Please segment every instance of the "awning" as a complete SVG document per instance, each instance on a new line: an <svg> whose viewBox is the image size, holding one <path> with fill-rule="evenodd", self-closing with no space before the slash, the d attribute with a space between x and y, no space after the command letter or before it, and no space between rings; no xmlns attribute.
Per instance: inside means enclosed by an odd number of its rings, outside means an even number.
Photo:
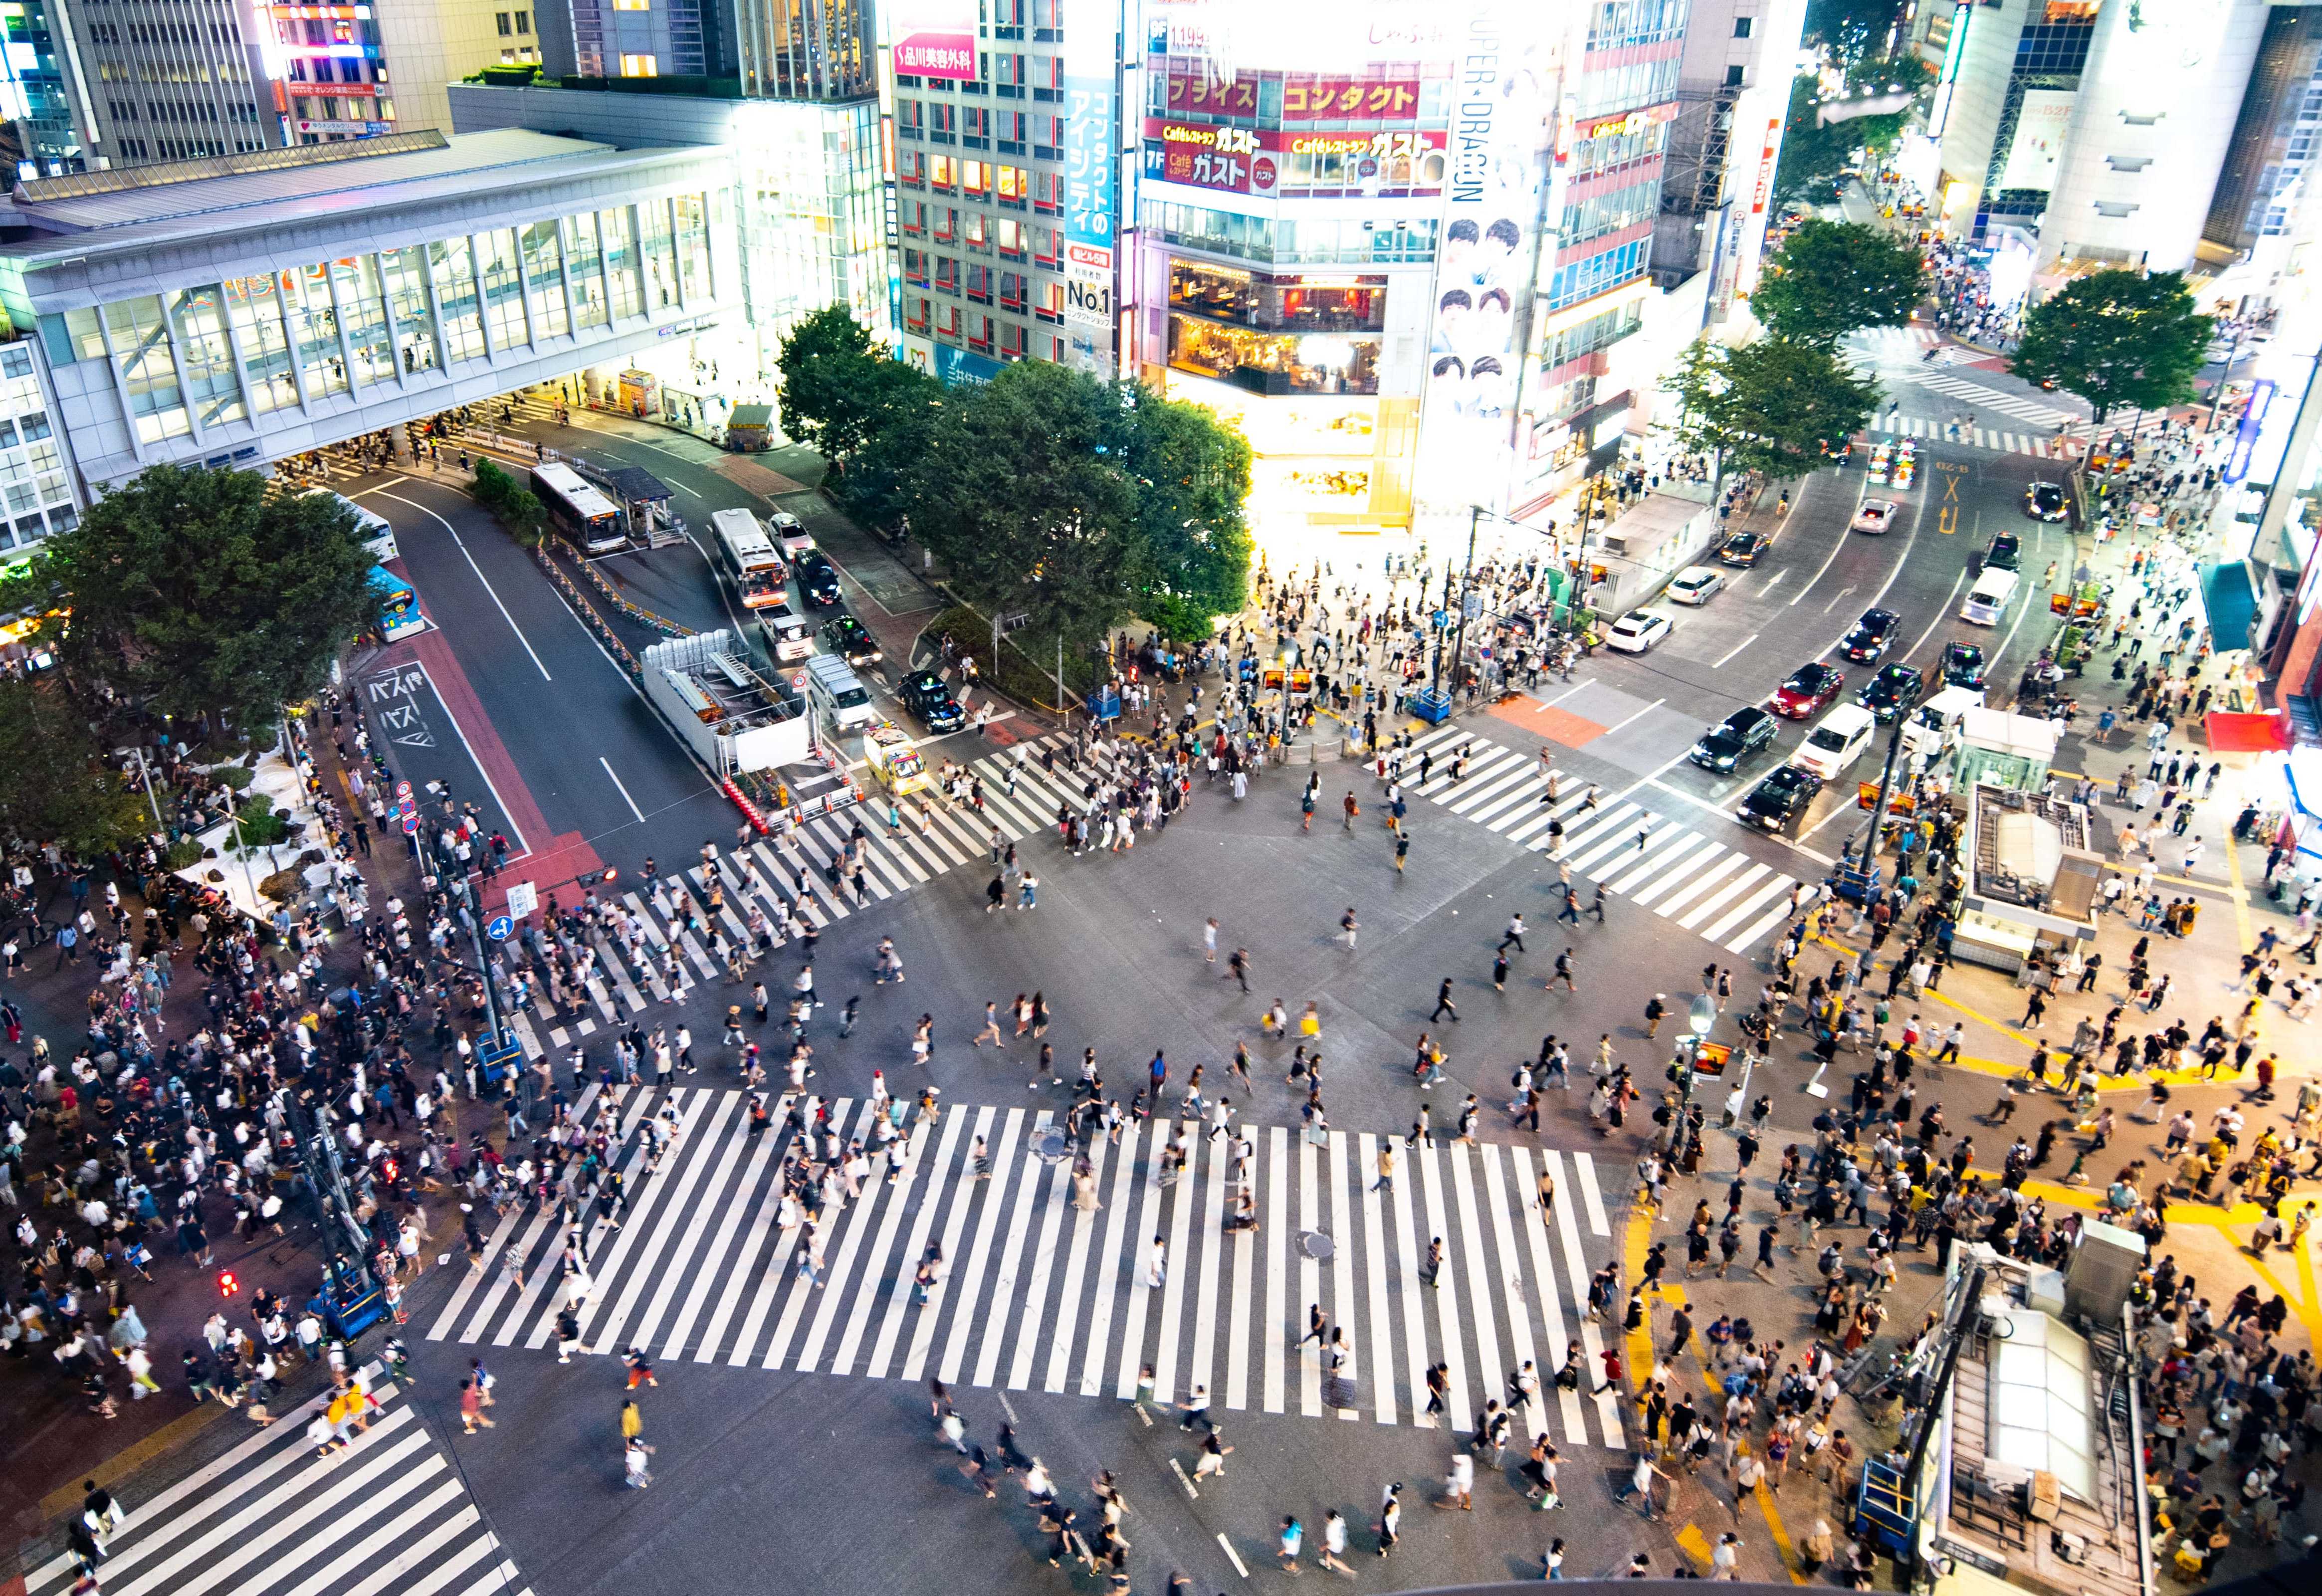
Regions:
<svg viewBox="0 0 2322 1596"><path fill-rule="evenodd" d="M2203 718L2209 748L2214 752L2281 752L2292 744L2285 717L2278 712L2244 713L2212 711Z"/></svg>
<svg viewBox="0 0 2322 1596"><path fill-rule="evenodd" d="M2235 561L2202 567L2199 582L2214 651L2220 652L2248 648L2258 606L2245 561Z"/></svg>

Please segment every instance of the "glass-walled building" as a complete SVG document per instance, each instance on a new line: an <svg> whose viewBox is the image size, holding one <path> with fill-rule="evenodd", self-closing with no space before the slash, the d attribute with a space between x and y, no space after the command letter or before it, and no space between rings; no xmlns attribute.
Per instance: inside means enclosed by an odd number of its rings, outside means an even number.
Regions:
<svg viewBox="0 0 2322 1596"><path fill-rule="evenodd" d="M580 141L506 131L453 139L432 133L262 155L242 174L176 180L151 169L87 174L23 186L16 211L48 236L0 247L0 302L22 339L0 352L36 369L84 494L162 461L252 466L649 350L711 336L741 306L729 157L715 150L617 151Z"/></svg>

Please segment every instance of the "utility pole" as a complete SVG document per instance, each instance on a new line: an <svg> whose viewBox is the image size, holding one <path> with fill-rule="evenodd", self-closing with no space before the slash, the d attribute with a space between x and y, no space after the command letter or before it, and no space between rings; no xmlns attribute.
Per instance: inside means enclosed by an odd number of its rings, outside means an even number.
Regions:
<svg viewBox="0 0 2322 1596"><path fill-rule="evenodd" d="M1880 829L1888 808L1903 733L1909 721L1909 711L1898 709L1887 748L1878 795L1867 832L1855 860L1855 867L1860 873L1865 897L1859 897L1853 929L1860 931L1868 919L1867 894L1870 878L1871 862Z"/></svg>
<svg viewBox="0 0 2322 1596"><path fill-rule="evenodd" d="M1465 614L1467 592L1472 579L1473 560L1480 521L1485 512L1479 505L1471 507L1470 530L1461 577L1452 664L1456 675L1464 642ZM1443 686L1443 636L1439 631L1432 679L1432 690L1448 707L1450 697ZM1446 608L1452 603L1451 572L1446 568Z"/></svg>

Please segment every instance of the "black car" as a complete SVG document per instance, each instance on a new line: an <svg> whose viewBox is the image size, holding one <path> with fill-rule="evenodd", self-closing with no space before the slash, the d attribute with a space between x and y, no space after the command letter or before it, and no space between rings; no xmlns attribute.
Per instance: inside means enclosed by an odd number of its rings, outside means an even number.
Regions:
<svg viewBox="0 0 2322 1596"><path fill-rule="evenodd" d="M844 658L851 668L878 663L882 656L879 644L866 628L851 614L841 613L827 619L820 629L821 641L828 651Z"/></svg>
<svg viewBox="0 0 2322 1596"><path fill-rule="evenodd" d="M1842 643L1842 650L1850 661L1860 663L1876 663L1883 657L1899 625L1899 618L1895 613L1878 608L1867 610Z"/></svg>
<svg viewBox="0 0 2322 1596"><path fill-rule="evenodd" d="M1986 682L1988 665L1982 649L1972 644L1954 642L1947 646L1943 659L1943 679L1947 686L1982 688Z"/></svg>
<svg viewBox="0 0 2322 1596"><path fill-rule="evenodd" d="M1742 823L1770 833L1781 833L1792 826L1824 785L1821 778L1796 765L1784 765L1761 780L1748 795L1734 814Z"/></svg>
<svg viewBox="0 0 2322 1596"><path fill-rule="evenodd" d="M2058 484L2043 481L2031 484L2026 492L2026 514L2038 520L2052 523L2065 521L2068 516L2068 503L2062 488Z"/></svg>
<svg viewBox="0 0 2322 1596"><path fill-rule="evenodd" d="M800 589L809 606L816 610L836 607L844 600L836 570L819 551L808 551L797 562L795 569Z"/></svg>
<svg viewBox="0 0 2322 1596"><path fill-rule="evenodd" d="M1897 663L1883 666L1858 695L1858 704L1872 712L1876 721L1887 723L1913 707L1920 698L1924 684L1921 672L1912 666Z"/></svg>
<svg viewBox="0 0 2322 1596"><path fill-rule="evenodd" d="M1719 772L1731 771L1773 742L1778 727L1777 719L1761 708L1752 706L1740 708L1717 725L1712 726L1692 748L1688 756L1695 764Z"/></svg>
<svg viewBox="0 0 2322 1596"><path fill-rule="evenodd" d="M1719 547L1716 557L1723 564L1743 568L1753 567L1772 544L1772 537L1761 533L1744 532L1732 534Z"/></svg>
<svg viewBox="0 0 2322 1596"><path fill-rule="evenodd" d="M1984 553L1982 562L1985 568L1995 568L2014 571L2019 570L2020 550L2020 538L2015 534L2003 533L1997 535Z"/></svg>
<svg viewBox="0 0 2322 1596"><path fill-rule="evenodd" d="M900 703L932 733L947 733L960 729L966 724L966 712L941 678L930 671L921 670L906 676L896 689Z"/></svg>

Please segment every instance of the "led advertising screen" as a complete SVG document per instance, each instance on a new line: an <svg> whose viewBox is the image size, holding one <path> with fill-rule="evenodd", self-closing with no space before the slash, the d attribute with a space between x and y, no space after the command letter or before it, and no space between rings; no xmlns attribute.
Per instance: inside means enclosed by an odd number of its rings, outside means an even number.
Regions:
<svg viewBox="0 0 2322 1596"><path fill-rule="evenodd" d="M1111 374L1115 233L1120 221L1117 68L1121 13L1119 0L1063 0L1065 124L1065 321L1070 335L1073 365L1109 378Z"/></svg>

